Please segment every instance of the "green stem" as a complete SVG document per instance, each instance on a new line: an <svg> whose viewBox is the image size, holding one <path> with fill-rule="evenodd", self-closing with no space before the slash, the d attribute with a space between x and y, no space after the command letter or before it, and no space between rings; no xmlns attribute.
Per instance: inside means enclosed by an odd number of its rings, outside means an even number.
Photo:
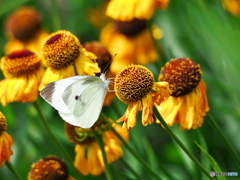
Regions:
<svg viewBox="0 0 240 180"><path fill-rule="evenodd" d="M154 105L154 112L156 116L161 123L164 127L165 129L169 134L175 141L183 150L195 163L202 171L208 178L213 180L215 179L211 177L210 174L201 164L192 154L187 148L181 141L173 132L162 118L158 111L156 107Z"/></svg>
<svg viewBox="0 0 240 180"><path fill-rule="evenodd" d="M44 127L53 140L57 145L58 147L61 151L70 165L71 165L76 172L77 175L80 180L82 178L78 176L80 176L77 170L73 165L73 161L66 151L62 145L54 135L50 129L46 121L46 120L43 115L37 103L38 102L33 102L33 104L40 117L41 120L44 126Z"/></svg>
<svg viewBox="0 0 240 180"><path fill-rule="evenodd" d="M151 175L155 177L155 178L159 180L162 179L158 176L159 175L155 173L143 159L139 156L138 155L134 150L132 147L130 147L122 137L122 136L118 134L118 133L110 124L110 127L111 129L118 138L124 145L135 158L147 169L145 170L148 170Z"/></svg>
<svg viewBox="0 0 240 180"><path fill-rule="evenodd" d="M61 25L59 16L57 6L57 2L56 4L55 0L51 0L52 13L53 23L53 27L54 31L60 30L61 29Z"/></svg>
<svg viewBox="0 0 240 180"><path fill-rule="evenodd" d="M6 163L6 165L8 168L16 178L16 179L21 180L23 180L16 170L8 160Z"/></svg>
<svg viewBox="0 0 240 180"><path fill-rule="evenodd" d="M141 176L136 173L138 172L135 172L135 170L122 158L120 158L121 162L123 163L126 168L132 172L133 175L134 173L135 179L141 179L142 177Z"/></svg>
<svg viewBox="0 0 240 180"><path fill-rule="evenodd" d="M104 147L103 138L102 140L102 135L99 135L98 132L95 131L95 137L100 147L102 154L104 162L105 168L105 172L108 180L113 180L112 175L110 169L110 167L107 161L107 158L106 153Z"/></svg>
<svg viewBox="0 0 240 180"><path fill-rule="evenodd" d="M212 127L214 130L215 128L215 130L225 143L230 152L235 160L236 163L240 171L240 159L238 155L235 150L226 137L223 133L219 126L218 125L213 117L209 112L208 114L208 119L209 119L208 121Z"/></svg>

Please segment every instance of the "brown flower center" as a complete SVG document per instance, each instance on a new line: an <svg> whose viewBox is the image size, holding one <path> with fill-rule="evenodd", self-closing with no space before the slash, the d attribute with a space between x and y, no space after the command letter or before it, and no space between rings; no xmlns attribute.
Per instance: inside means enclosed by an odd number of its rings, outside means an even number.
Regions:
<svg viewBox="0 0 240 180"><path fill-rule="evenodd" d="M150 92L153 85L154 79L152 72L143 66L137 65L131 65L129 66L128 66L122 71L116 75L115 82L114 86L115 92L119 99L125 103L130 103L135 102L142 99L146 94Z"/></svg>
<svg viewBox="0 0 240 180"><path fill-rule="evenodd" d="M95 41L91 42L88 42L84 44L84 48L88 51L94 53L97 57L96 61L97 61L99 68L100 66L101 72L103 72L103 69L106 73L108 71L110 66L109 62L111 62L112 58L111 54L109 52L106 47L99 42ZM101 73L97 74L100 75L100 74Z"/></svg>
<svg viewBox="0 0 240 180"><path fill-rule="evenodd" d="M80 55L80 51L81 45L77 37L76 37L71 33L69 31L61 30L50 35L43 47L41 52L44 59L45 64L49 67L56 69L61 69L66 67L69 65L74 63L79 56Z"/></svg>
<svg viewBox="0 0 240 180"><path fill-rule="evenodd" d="M32 52L28 50L24 49L25 50L21 50L15 51L10 54L6 57L3 57L2 59L2 63L1 65L4 72L7 77L18 77L22 75L25 75L33 73L38 70L41 66L41 60L37 55Z"/></svg>
<svg viewBox="0 0 240 180"><path fill-rule="evenodd" d="M130 21L115 21L115 25L118 31L127 36L134 36L141 32L145 29L146 29L146 22L144 20L134 19Z"/></svg>
<svg viewBox="0 0 240 180"><path fill-rule="evenodd" d="M62 160L57 157L53 156L49 156L45 158L44 158L33 164L30 173L29 171L28 179L33 180L37 179L46 180L50 180L48 179L55 180L66 180L68 177L68 169L66 165Z"/></svg>
<svg viewBox="0 0 240 180"><path fill-rule="evenodd" d="M176 58L178 59L174 59L167 63L166 64L161 70L161 72L159 76L159 81L166 81L169 83L169 87L172 91L171 96L177 97L185 95L189 93L197 86L201 79L201 73L200 66L188 58Z"/></svg>
<svg viewBox="0 0 240 180"><path fill-rule="evenodd" d="M22 41L26 41L30 39L35 36L36 33L40 31L39 30L41 26L41 18L37 11L36 10L30 7L24 7L17 10L11 15L9 17L7 20L6 27L7 34L16 38Z"/></svg>

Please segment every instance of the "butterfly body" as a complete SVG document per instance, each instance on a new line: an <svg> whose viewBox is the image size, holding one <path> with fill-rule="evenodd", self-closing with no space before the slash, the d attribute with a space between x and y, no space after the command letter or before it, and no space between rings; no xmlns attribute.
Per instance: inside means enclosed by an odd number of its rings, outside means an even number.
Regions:
<svg viewBox="0 0 240 180"><path fill-rule="evenodd" d="M46 86L40 93L43 98L58 111L63 120L67 122L72 125L84 128L90 128L97 120L100 114L105 97L108 90L108 86L111 80L106 80L105 76L106 75L102 73L100 77L94 76L83 75L75 76L53 82Z"/></svg>

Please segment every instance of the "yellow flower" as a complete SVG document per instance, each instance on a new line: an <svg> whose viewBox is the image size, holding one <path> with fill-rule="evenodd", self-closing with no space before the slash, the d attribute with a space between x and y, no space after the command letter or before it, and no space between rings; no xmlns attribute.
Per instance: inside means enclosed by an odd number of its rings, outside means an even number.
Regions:
<svg viewBox="0 0 240 180"><path fill-rule="evenodd" d="M155 104L158 110L163 118L167 124L171 126L176 123L179 123L181 129L195 129L201 126L203 122L203 118L209 110L207 97L206 94L206 86L204 82L201 78L201 73L200 66L188 58L178 58L170 61L163 67L159 76L159 81L167 81L169 84L169 86L172 91L169 97L159 105Z"/></svg>
<svg viewBox="0 0 240 180"><path fill-rule="evenodd" d="M156 7L165 9L168 5L169 0L111 0L108 5L106 12L106 15L116 20L125 21L129 21L135 18L142 19L146 19L146 20L150 19L153 15Z"/></svg>
<svg viewBox="0 0 240 180"><path fill-rule="evenodd" d="M64 161L59 158L55 156L48 156L45 158L41 159L37 162L33 164L32 165L31 169L28 175L28 180L69 180L76 180L70 176L69 175L67 166Z"/></svg>
<svg viewBox="0 0 240 180"><path fill-rule="evenodd" d="M82 46L88 51L94 53L97 57L96 61L101 70L102 74L106 72L106 78L113 78L115 77L113 73L109 70L109 68L111 65L112 57L107 48L101 43L97 41L92 41L94 42L87 42ZM110 91L107 94L104 101L104 106L108 106L112 101L115 97L115 93ZM113 86L110 82L109 86L109 90L113 89ZM100 76L101 73L96 73L97 76Z"/></svg>
<svg viewBox="0 0 240 180"><path fill-rule="evenodd" d="M37 11L34 8L30 7L21 7L13 12L8 18L6 22L6 34L9 39L7 43L4 48L4 53L8 54L16 50L27 49L28 49L34 52L38 52L45 39L48 35L46 31L41 28L41 18Z"/></svg>
<svg viewBox="0 0 240 180"><path fill-rule="evenodd" d="M77 37L72 34L71 32L63 30L59 30L48 37L42 49L41 53L44 63L47 67L46 71L42 80L39 90L41 90L48 84L54 81L65 78L77 75L89 75L94 76L95 74L100 72L98 65L94 60L97 58L93 53L86 51L86 49L82 47Z"/></svg>
<svg viewBox="0 0 240 180"><path fill-rule="evenodd" d="M155 83L153 75L151 71L144 67L139 65L130 65L126 67L126 68L116 75L114 87L115 92L118 98L124 103L129 104L126 113L116 122L120 122L124 121L123 128L124 129L128 130L132 128L136 125L136 116L138 111L142 111L142 124L145 126L154 123L153 112L153 92L154 94L154 98L159 100L159 104L164 98L169 96L168 94L170 91L168 87L168 82L159 82Z"/></svg>
<svg viewBox="0 0 240 180"><path fill-rule="evenodd" d="M149 31L146 26L146 22L141 20L135 19L129 22L124 22L116 21L107 25L101 32L100 37L100 41L107 47L109 51L112 55L117 54L114 58L110 69L115 74L116 74L125 67L130 64L137 64L144 65L150 62L157 61L158 55L153 44L151 36ZM162 36L160 29L155 26L154 29L155 35L157 31L159 40Z"/></svg>
<svg viewBox="0 0 240 180"><path fill-rule="evenodd" d="M36 101L38 94L38 87L40 83L42 77L44 73L44 70L42 66L40 57L34 53L30 51L25 49L26 50L21 50L15 51L5 57L1 58L1 68L6 78L0 81L0 100L3 106L5 106L9 103L17 101L20 101L24 103L29 101L32 102Z"/></svg>
<svg viewBox="0 0 240 180"><path fill-rule="evenodd" d="M233 15L238 16L240 15L240 1L238 0L222 0L222 4L224 9L229 12Z"/></svg>
<svg viewBox="0 0 240 180"><path fill-rule="evenodd" d="M119 159L123 155L123 151L121 147L121 143L115 134L109 129L108 124L103 124L100 118L92 128L86 129L79 128L66 123L65 130L66 128L66 133L70 141L76 144L75 149L75 153L76 153L75 157L74 166L78 169L81 174L86 175L90 174L94 176L100 175L105 169L104 163L101 150L99 145L96 140L94 136L94 131L101 133L107 158L107 161L109 164ZM112 123L112 127L126 140L128 139L128 133L122 129L118 124Z"/></svg>
<svg viewBox="0 0 240 180"><path fill-rule="evenodd" d="M11 149L11 147L13 144L13 140L11 136L5 131L7 127L5 116L0 111L0 168L8 161L10 160L10 157L13 153Z"/></svg>

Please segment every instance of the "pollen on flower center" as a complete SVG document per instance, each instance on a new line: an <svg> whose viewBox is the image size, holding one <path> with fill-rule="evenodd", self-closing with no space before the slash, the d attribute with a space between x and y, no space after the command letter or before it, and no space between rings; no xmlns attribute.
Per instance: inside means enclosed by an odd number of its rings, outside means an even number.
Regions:
<svg viewBox="0 0 240 180"><path fill-rule="evenodd" d="M81 45L77 37L76 37L71 33L69 31L61 30L50 35L43 47L42 50L42 55L44 59L45 64L49 67L56 69L61 69L75 62L78 57L79 58Z"/></svg>
<svg viewBox="0 0 240 180"><path fill-rule="evenodd" d="M63 162L60 158L53 156L49 156L47 157L42 159L32 165L31 170L29 173L28 178L29 179L59 179L59 180L68 178L68 170L67 166L64 161Z"/></svg>
<svg viewBox="0 0 240 180"><path fill-rule="evenodd" d="M12 52L12 53L7 56L2 58L2 62L1 66L3 70L3 71L7 77L17 77L35 72L37 70L41 67L41 59L34 53L28 50L24 49L25 50L20 50Z"/></svg>
<svg viewBox="0 0 240 180"><path fill-rule="evenodd" d="M146 94L150 92L153 85L154 79L153 74L148 69L143 66L137 65L129 65L122 71L116 75L114 87L116 94L120 100L124 102L125 103L130 103L135 102L143 98Z"/></svg>
<svg viewBox="0 0 240 180"><path fill-rule="evenodd" d="M159 81L166 81L169 83L169 87L172 91L171 96L177 97L185 95L189 93L197 86L201 79L201 71L199 65L198 65L194 62L188 58L178 58L172 60L165 65L162 69L159 77Z"/></svg>

